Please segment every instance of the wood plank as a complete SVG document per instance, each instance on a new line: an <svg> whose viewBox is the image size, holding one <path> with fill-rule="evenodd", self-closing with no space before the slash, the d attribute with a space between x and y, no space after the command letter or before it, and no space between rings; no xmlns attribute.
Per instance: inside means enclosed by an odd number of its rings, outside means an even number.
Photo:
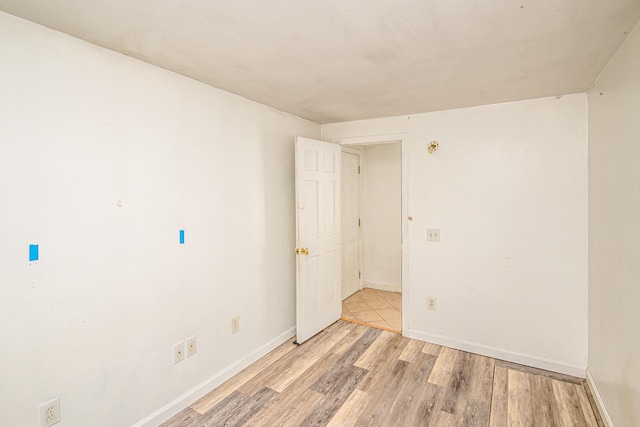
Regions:
<svg viewBox="0 0 640 427"><path fill-rule="evenodd" d="M301 375L274 399L262 408L250 421L246 426L267 426L274 425L275 421L289 419L286 415L294 408L299 408L304 406L304 416L298 420L302 421L314 408L314 405L319 404L322 400L322 394L316 392L312 393L308 393L310 386L316 382L327 370L334 366L340 356L332 353L330 353L316 362L313 366ZM306 400L301 400L301 396L304 396ZM298 415L293 418L298 419Z"/></svg>
<svg viewBox="0 0 640 427"><path fill-rule="evenodd" d="M437 419L436 415L440 410L442 398L444 394L442 387L426 382L423 388L422 396L416 401L416 405L409 411L406 417L406 426L428 426L436 422L432 420Z"/></svg>
<svg viewBox="0 0 640 427"><path fill-rule="evenodd" d="M191 408L187 408L182 411L161 425L160 427L181 427L188 426L199 418L201 414Z"/></svg>
<svg viewBox="0 0 640 427"><path fill-rule="evenodd" d="M587 396L598 427L605 427L604 422L598 408L594 398L588 385L586 379L581 382Z"/></svg>
<svg viewBox="0 0 640 427"><path fill-rule="evenodd" d="M193 424L200 427L215 426L221 425L223 420L230 417L244 405L250 398L250 397L243 393L238 391L235 391L198 418Z"/></svg>
<svg viewBox="0 0 640 427"><path fill-rule="evenodd" d="M252 417L266 404L278 396L278 393L268 388L264 388L259 392L250 397L235 410L229 413L223 418L219 417L219 414L214 412L213 410L202 416L197 423L198 427L207 425L222 426L245 426ZM204 423L203 419L210 414L215 422L211 423Z"/></svg>
<svg viewBox="0 0 640 427"><path fill-rule="evenodd" d="M496 366L494 372L492 395L490 419L489 426L492 427L500 427L508 425L508 369Z"/></svg>
<svg viewBox="0 0 640 427"><path fill-rule="evenodd" d="M400 426L429 425L430 420L436 406L440 407L439 398L442 393L442 388L426 382L436 361L436 357L425 353L419 352L414 362L409 364L402 384L387 414L383 420L382 425L396 425Z"/></svg>
<svg viewBox="0 0 640 427"><path fill-rule="evenodd" d="M467 427L485 427L489 425L491 407L490 402L483 400L471 399L465 400L460 400L459 403L464 402L464 408L456 408L456 412L462 424Z"/></svg>
<svg viewBox="0 0 640 427"><path fill-rule="evenodd" d="M426 342L423 347L422 352L435 356L439 356L442 347L439 345Z"/></svg>
<svg viewBox="0 0 640 427"><path fill-rule="evenodd" d="M354 386L369 372L366 370L347 363L343 363L339 360L336 364L327 370L310 388L325 395L329 395L336 392L344 387L347 382L352 382L356 378L358 378Z"/></svg>
<svg viewBox="0 0 640 427"><path fill-rule="evenodd" d="M558 403L558 410L560 422L561 425L575 426L577 427L586 426L586 421L583 414L574 384L555 380L552 382L553 386L554 396Z"/></svg>
<svg viewBox="0 0 640 427"><path fill-rule="evenodd" d="M339 363L343 365L353 365L365 369L367 368L357 365L356 361L361 359L366 353L370 352L371 348L375 346L380 339L382 335L389 333L373 328L367 328L367 331L346 351L342 355L339 360Z"/></svg>
<svg viewBox="0 0 640 427"><path fill-rule="evenodd" d="M477 401L490 403L493 386L493 379L495 367L495 359L476 354L472 354L471 360L473 361L473 373L469 381L469 398Z"/></svg>
<svg viewBox="0 0 640 427"><path fill-rule="evenodd" d="M346 322L339 320L333 323L327 327L323 330L324 332L333 333L337 332L339 333L346 330L346 331L350 330L350 325Z"/></svg>
<svg viewBox="0 0 640 427"><path fill-rule="evenodd" d="M491 407L491 398L494 366L492 360L483 356L465 352L460 352L457 359L448 384L445 388L445 395L442 403L441 410L457 415L467 425L488 425Z"/></svg>
<svg viewBox="0 0 640 427"><path fill-rule="evenodd" d="M355 389L333 417L327 425L327 427L353 427L367 404L368 400L368 397L367 393L357 389Z"/></svg>
<svg viewBox="0 0 640 427"><path fill-rule="evenodd" d="M589 399L584 385L574 385L576 389L576 393L584 416L587 427L599 427L593 408Z"/></svg>
<svg viewBox="0 0 640 427"><path fill-rule="evenodd" d="M340 359L340 355L329 353L320 359L306 371L302 374L293 382L283 390L282 394L292 394L296 395L302 393L304 390L309 389L323 376L337 365Z"/></svg>
<svg viewBox="0 0 640 427"><path fill-rule="evenodd" d="M424 347L424 343L420 341L411 339L401 354L400 353L399 359L413 364Z"/></svg>
<svg viewBox="0 0 640 427"><path fill-rule="evenodd" d="M355 366L365 369L369 369L374 366L375 362L380 356L380 355L386 351L391 341L395 341L398 339L398 335L385 331L380 331L379 335L366 350L354 363Z"/></svg>
<svg viewBox="0 0 640 427"><path fill-rule="evenodd" d="M430 375L428 381L433 384L446 387L448 384L458 356L461 352L457 350L445 347L443 347Z"/></svg>
<svg viewBox="0 0 640 427"><path fill-rule="evenodd" d="M325 396L313 390L308 389L297 395L290 395L295 398L291 400L287 406L279 406L280 409L268 412L267 417L261 419L260 423L252 423L247 425L264 427L267 426L271 427L290 426L303 426L303 421L325 398Z"/></svg>
<svg viewBox="0 0 640 427"><path fill-rule="evenodd" d="M345 329L349 331L345 337L333 346L330 351L337 354L341 355L348 350L351 345L361 338L363 334L371 328L354 323L346 322L341 322L345 324Z"/></svg>
<svg viewBox="0 0 640 427"><path fill-rule="evenodd" d="M537 426L553 426L560 425L560 422L552 385L553 380L548 377L537 375L530 375L529 379L530 383L531 396L533 404L532 411L533 423Z"/></svg>
<svg viewBox="0 0 640 427"><path fill-rule="evenodd" d="M518 370L513 370L509 369L508 374L508 425L514 427L534 427L532 415L532 404L530 391L529 374Z"/></svg>
<svg viewBox="0 0 640 427"><path fill-rule="evenodd" d="M583 382L580 378L568 375L555 372L527 366L515 363L497 359L495 361L495 366L499 366L504 367L511 370L515 370L535 375L539 375L548 377L557 380L565 382L569 382L575 384L580 384Z"/></svg>
<svg viewBox="0 0 640 427"><path fill-rule="evenodd" d="M201 414L207 411L257 375L268 370L271 365L278 361L286 354L297 348L296 344L293 344L293 340L289 340L278 347L215 389L204 396L192 405L191 408Z"/></svg>
<svg viewBox="0 0 640 427"><path fill-rule="evenodd" d="M376 352L378 356L377 359L370 359L367 363L370 368L367 374L360 383L357 388L366 392L378 382L380 377L384 378L398 360L399 356L408 342L408 339L392 333L393 337L387 342L387 346L382 348L381 352ZM374 397L369 392L370 398Z"/></svg>
<svg viewBox="0 0 640 427"><path fill-rule="evenodd" d="M336 413L368 371L354 365L355 360L359 359L372 345L378 339L381 334L379 330L368 328L368 330L339 358L335 364L324 372L310 387L312 389L327 396L324 402L312 412L308 416L304 421L305 425L322 425L327 423Z"/></svg>
<svg viewBox="0 0 640 427"><path fill-rule="evenodd" d="M283 356L278 363L274 365L271 369L265 370L256 376L250 381L241 386L240 390L246 394L252 395L264 387L269 387L275 391L280 392L294 381L318 360L326 355L335 344L345 337L348 332L343 330L339 330L332 333L322 332Z"/></svg>
<svg viewBox="0 0 640 427"><path fill-rule="evenodd" d="M356 423L356 426L373 426L384 425L382 422L391 408L402 385L409 367L409 363L396 358L394 363L390 366L386 364L381 370L381 375L377 376L377 381L371 384L367 390L370 400L368 405L362 412Z"/></svg>
<svg viewBox="0 0 640 427"><path fill-rule="evenodd" d="M355 389L358 384L367 372L366 370L352 365L349 365L346 369L339 372L333 382L329 383L325 382L315 383L319 386L319 390L313 387L311 388L320 392L324 391L325 399L318 407L306 417L302 424L306 426L325 425L331 420Z"/></svg>
<svg viewBox="0 0 640 427"><path fill-rule="evenodd" d="M278 374L271 377L267 384L268 387L276 391L281 392L297 379L301 375L328 352L339 342L348 335L348 330L340 329L330 335L327 339L311 343L308 342L309 347L302 352L298 357L293 360L289 360L286 364L282 363L283 371ZM378 331L371 329L363 334L363 337L369 337L376 336Z"/></svg>
<svg viewBox="0 0 640 427"><path fill-rule="evenodd" d="M451 371L449 379L445 384L440 384L445 389L445 395L440 410L453 414L457 414L456 407L458 404L458 400L462 400L461 407L466 407L466 398L469 394L470 380L473 374L472 370L473 366L472 357L471 353L465 352L459 352Z"/></svg>
<svg viewBox="0 0 640 427"><path fill-rule="evenodd" d="M366 333L343 355L338 359L336 363L323 374L310 388L311 388L323 394L327 395L335 392L343 387L346 381L350 381L352 375L356 376L360 380L368 371L354 365L354 361L360 357L370 347L372 342L376 341L377 334L372 334Z"/></svg>
<svg viewBox="0 0 640 427"><path fill-rule="evenodd" d="M436 427L456 427L464 425L461 419L455 415L444 411L438 410L434 415L434 420L432 425Z"/></svg>

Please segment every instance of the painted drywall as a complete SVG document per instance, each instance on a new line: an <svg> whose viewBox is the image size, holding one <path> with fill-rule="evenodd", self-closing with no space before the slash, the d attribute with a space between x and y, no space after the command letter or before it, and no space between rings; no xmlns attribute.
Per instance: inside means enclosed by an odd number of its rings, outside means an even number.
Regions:
<svg viewBox="0 0 640 427"><path fill-rule="evenodd" d="M294 135L319 138L320 126L34 24L0 13L0 198L2 202L0 228L0 348L0 426L38 426L38 404L60 395L62 426L129 426L164 407L279 337L295 326L294 189ZM198 353L175 366L172 361L172 345L196 334ZM39 244L39 262L29 264L29 244ZM232 336L229 323L234 315L240 315L240 332ZM179 244L179 230L185 230L185 244Z"/></svg>
<svg viewBox="0 0 640 427"><path fill-rule="evenodd" d="M638 116L640 110L640 29L636 28L589 93L589 326L589 369L612 421L615 426L640 426L640 338L638 330L640 315L637 304L640 299L640 264L637 259L640 251L640 123Z"/></svg>
<svg viewBox="0 0 640 427"><path fill-rule="evenodd" d="M365 287L401 292L401 143L390 144L370 145L363 149L364 165L362 172L363 178L362 212L363 250L364 259L363 266Z"/></svg>
<svg viewBox="0 0 640 427"><path fill-rule="evenodd" d="M408 276L403 283L404 335L541 367L584 376L587 359L587 96L582 94L414 115L323 125L323 139L332 140L390 134L406 134L408 141L408 215L414 219L408 223ZM441 228L440 243L426 241L426 228ZM439 141L440 149L434 155L428 155L427 146L433 140ZM437 297L437 310L427 310L427 296Z"/></svg>

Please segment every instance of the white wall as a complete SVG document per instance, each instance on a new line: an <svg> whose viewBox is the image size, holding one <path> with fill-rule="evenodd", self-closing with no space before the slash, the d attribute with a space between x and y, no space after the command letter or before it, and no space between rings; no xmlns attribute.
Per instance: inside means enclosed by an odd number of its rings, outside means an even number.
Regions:
<svg viewBox="0 0 640 427"><path fill-rule="evenodd" d="M586 95L582 94L415 115L323 125L324 140L404 133L408 138L408 215L414 218L409 224L408 251L409 275L403 286L405 335L568 373L584 375L587 359L587 186ZM426 242L426 228L441 228L441 243ZM432 139L440 142L440 150L434 155L427 154L427 145ZM426 310L427 295L437 297L437 311Z"/></svg>
<svg viewBox="0 0 640 427"><path fill-rule="evenodd" d="M218 375L235 362L291 334L295 323L294 204L293 136L319 137L319 126L25 21L0 13L0 282L2 286L0 310L0 426L36 426L38 404L60 395L62 426L130 426ZM175 366L172 362L172 344L197 334L198 354ZM28 264L28 244L39 243L41 260L36 264ZM230 318L239 314L241 332L230 335ZM178 245L178 229L186 229L186 245Z"/></svg>
<svg viewBox="0 0 640 427"><path fill-rule="evenodd" d="M364 148L363 152L364 158L362 208L362 220L364 255L363 267L365 287L401 292L401 143L390 144L370 145Z"/></svg>
<svg viewBox="0 0 640 427"><path fill-rule="evenodd" d="M589 369L615 426L640 426L640 340L640 311L637 306L640 298L640 197L640 31L637 26L589 94Z"/></svg>

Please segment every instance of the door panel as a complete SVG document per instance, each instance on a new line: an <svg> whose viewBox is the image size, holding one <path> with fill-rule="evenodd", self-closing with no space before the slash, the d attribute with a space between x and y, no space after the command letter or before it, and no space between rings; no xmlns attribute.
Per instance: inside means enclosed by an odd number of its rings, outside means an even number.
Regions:
<svg viewBox="0 0 640 427"><path fill-rule="evenodd" d="M304 213L305 223L305 227L303 227L303 238L307 240L312 240L318 238L318 182L312 181L305 181L304 186L305 186L304 191L305 209Z"/></svg>
<svg viewBox="0 0 640 427"><path fill-rule="evenodd" d="M336 217L335 219L336 213L335 209L336 203L336 193L335 182L323 182L324 189L324 193L323 191L324 199L324 236L329 237L335 236L337 235L335 227Z"/></svg>
<svg viewBox="0 0 640 427"><path fill-rule="evenodd" d="M298 137L296 141L295 167L296 201L296 263L297 275L296 286L297 342L302 343L341 317L340 279L341 275L340 254L341 160L340 145Z"/></svg>

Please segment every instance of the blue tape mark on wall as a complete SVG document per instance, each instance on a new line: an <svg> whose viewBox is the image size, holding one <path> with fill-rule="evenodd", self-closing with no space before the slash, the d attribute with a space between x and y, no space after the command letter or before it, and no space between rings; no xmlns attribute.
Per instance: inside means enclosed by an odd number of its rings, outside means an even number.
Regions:
<svg viewBox="0 0 640 427"><path fill-rule="evenodd" d="M184 230L180 230L179 233L179 242L180 244L184 244L185 242L185 232Z"/></svg>
<svg viewBox="0 0 640 427"><path fill-rule="evenodd" d="M29 247L29 261L37 261L39 258L39 248L37 244L30 244Z"/></svg>

